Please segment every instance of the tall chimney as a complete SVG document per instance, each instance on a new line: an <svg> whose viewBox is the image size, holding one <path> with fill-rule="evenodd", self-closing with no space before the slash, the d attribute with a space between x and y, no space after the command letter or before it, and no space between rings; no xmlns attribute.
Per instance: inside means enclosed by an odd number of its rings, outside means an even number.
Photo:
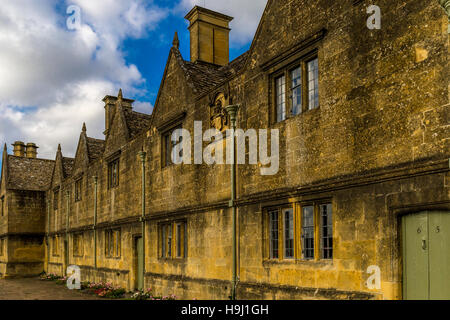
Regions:
<svg viewBox="0 0 450 320"><path fill-rule="evenodd" d="M191 62L201 61L223 66L229 64L229 33L230 31L229 24L233 19L232 17L204 8L196 6L185 17L190 23L189 29L190 33L190 42Z"/></svg>
<svg viewBox="0 0 450 320"><path fill-rule="evenodd" d="M24 157L25 155L25 146L24 142L20 141L17 141L13 144L11 145L15 148L13 150L14 156L20 157Z"/></svg>
<svg viewBox="0 0 450 320"><path fill-rule="evenodd" d="M26 157L29 158L36 158L37 156L37 151L38 147L33 143L27 143L26 148Z"/></svg>

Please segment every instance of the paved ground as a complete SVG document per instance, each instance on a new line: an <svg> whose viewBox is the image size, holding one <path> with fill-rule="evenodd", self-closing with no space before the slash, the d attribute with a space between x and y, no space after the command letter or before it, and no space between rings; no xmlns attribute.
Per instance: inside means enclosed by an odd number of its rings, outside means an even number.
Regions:
<svg viewBox="0 0 450 320"><path fill-rule="evenodd" d="M0 279L0 300L97 300L101 299L94 296L82 293L76 290L69 290L65 285L58 285L51 281L44 281L34 278L27 279L7 279L9 280Z"/></svg>

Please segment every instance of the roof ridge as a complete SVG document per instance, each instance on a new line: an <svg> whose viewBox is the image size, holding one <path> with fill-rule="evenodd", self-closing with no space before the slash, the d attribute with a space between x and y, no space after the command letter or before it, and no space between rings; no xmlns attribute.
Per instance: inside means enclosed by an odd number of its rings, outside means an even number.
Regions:
<svg viewBox="0 0 450 320"><path fill-rule="evenodd" d="M42 161L46 161L55 162L55 160L42 158L30 158L22 156L16 156L12 154L9 154L6 156L11 157L12 157L20 159L36 161L37 160Z"/></svg>

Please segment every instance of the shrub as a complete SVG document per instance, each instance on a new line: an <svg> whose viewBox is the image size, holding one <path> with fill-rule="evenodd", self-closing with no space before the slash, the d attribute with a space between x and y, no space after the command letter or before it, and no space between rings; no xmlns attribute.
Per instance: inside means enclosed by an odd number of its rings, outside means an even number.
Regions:
<svg viewBox="0 0 450 320"><path fill-rule="evenodd" d="M58 277L58 279L56 279L56 284L61 285L63 285L67 283L68 277L66 276L62 277Z"/></svg>
<svg viewBox="0 0 450 320"><path fill-rule="evenodd" d="M39 277L40 277L40 280L47 281L52 281L60 279L60 277L55 274L51 273L47 274L44 272L42 273L41 273Z"/></svg>
<svg viewBox="0 0 450 320"><path fill-rule="evenodd" d="M136 300L148 300L152 299L153 295L152 294L151 289L147 289L147 291L142 291L144 290L138 291L136 291L131 297L131 299Z"/></svg>

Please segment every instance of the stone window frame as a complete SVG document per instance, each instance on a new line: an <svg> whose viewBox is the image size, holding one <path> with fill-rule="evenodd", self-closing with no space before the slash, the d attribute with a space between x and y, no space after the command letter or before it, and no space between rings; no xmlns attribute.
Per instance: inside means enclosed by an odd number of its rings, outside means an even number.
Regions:
<svg viewBox="0 0 450 320"><path fill-rule="evenodd" d="M110 228L112 229L108 229L104 230L104 241L105 257L112 259L119 259L121 258L122 246L122 235L121 228Z"/></svg>
<svg viewBox="0 0 450 320"><path fill-rule="evenodd" d="M83 176L77 178L74 183L74 192L75 192L74 196L74 200L75 202L79 202L82 201L82 190Z"/></svg>
<svg viewBox="0 0 450 320"><path fill-rule="evenodd" d="M274 68L271 72L269 76L270 107L271 123L279 123L291 118L295 117L313 110L320 109L320 93L319 96L319 104L313 108L309 108L309 102L308 67L308 63L317 59L319 66L319 80L320 78L320 71L319 50L315 48L300 56L293 61L283 65ZM301 109L297 114L293 114L292 71L300 67L301 71L301 101L302 99ZM278 119L278 107L277 100L278 96L277 91L277 80L282 77L284 77L284 82L285 116L283 119ZM317 89L318 91L320 87L320 82Z"/></svg>
<svg viewBox="0 0 450 320"><path fill-rule="evenodd" d="M334 246L335 224L333 209L333 204L330 198L325 200L299 201L291 203L283 203L263 208L263 236L264 242L263 246L264 250L263 261L282 262L297 262L295 261L307 262L333 261L335 248ZM314 249L314 254L312 258L305 257L304 252L303 229L303 209L307 207L313 207ZM285 231L284 212L289 209L293 209L294 231L294 257L285 257ZM320 210L322 206L326 206L331 209L331 225L327 224L327 228L331 228L331 248L324 248L322 218ZM274 256L272 249L273 244L271 234L271 215L276 212L278 216L278 240L278 255ZM329 254L325 257L325 249L328 249Z"/></svg>
<svg viewBox="0 0 450 320"><path fill-rule="evenodd" d="M168 260L185 260L188 256L188 241L187 220L185 219L173 220L175 221L163 222L159 223L158 228L159 234L158 238L159 240L158 251L158 255L159 259ZM171 244L169 247L169 239Z"/></svg>
<svg viewBox="0 0 450 320"><path fill-rule="evenodd" d="M84 233L80 233L82 232L78 233L74 233L72 236L72 239L73 257L83 257L84 253Z"/></svg>
<svg viewBox="0 0 450 320"><path fill-rule="evenodd" d="M172 142L172 135L175 130L179 129L183 129L182 123L178 123L178 124L173 126L169 129L166 129L161 135L161 167L162 169L170 167L174 164L172 161L171 154L172 154L175 143ZM170 147L170 151L167 150L167 145L168 143ZM183 140L179 140L179 142L177 143L179 143Z"/></svg>

